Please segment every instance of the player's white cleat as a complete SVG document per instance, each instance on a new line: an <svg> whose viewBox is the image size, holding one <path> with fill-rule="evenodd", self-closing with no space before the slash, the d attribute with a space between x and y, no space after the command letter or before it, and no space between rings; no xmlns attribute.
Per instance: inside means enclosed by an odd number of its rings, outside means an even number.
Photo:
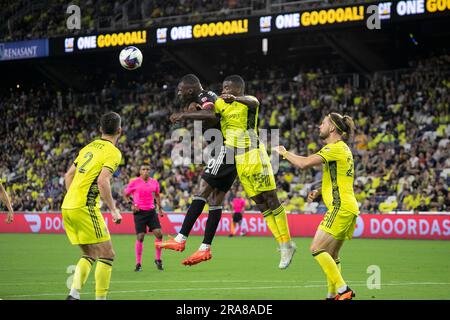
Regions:
<svg viewBox="0 0 450 320"><path fill-rule="evenodd" d="M290 264L295 253L297 248L294 242L290 240L290 242L286 244L282 244L280 249L279 249L281 254L281 258L279 266L280 269L286 269Z"/></svg>

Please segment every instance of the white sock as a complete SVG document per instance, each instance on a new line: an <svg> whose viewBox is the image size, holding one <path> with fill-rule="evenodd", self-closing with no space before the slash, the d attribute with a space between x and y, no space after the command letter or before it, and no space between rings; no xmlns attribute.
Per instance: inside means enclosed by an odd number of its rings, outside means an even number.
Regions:
<svg viewBox="0 0 450 320"><path fill-rule="evenodd" d="M336 294L332 293L328 293L327 296L327 298L331 299L329 298L335 298Z"/></svg>
<svg viewBox="0 0 450 320"><path fill-rule="evenodd" d="M80 294L78 290L73 288L70 290L70 294L73 298L77 299L80 299Z"/></svg>
<svg viewBox="0 0 450 320"><path fill-rule="evenodd" d="M96 300L106 300L106 296L102 296L104 297L96 297Z"/></svg>
<svg viewBox="0 0 450 320"><path fill-rule="evenodd" d="M179 235L178 233L174 240L177 242L182 243L180 242L185 242L187 239L187 237L179 233Z"/></svg>
<svg viewBox="0 0 450 320"><path fill-rule="evenodd" d="M207 244L202 243L199 249L200 251L204 251L210 249L211 246Z"/></svg>
<svg viewBox="0 0 450 320"><path fill-rule="evenodd" d="M282 249L286 249L290 248L290 242L282 242L284 243L280 243L280 248Z"/></svg>
<svg viewBox="0 0 450 320"><path fill-rule="evenodd" d="M348 287L346 286L348 285L345 285L339 288L338 289L338 293L341 294L346 291Z"/></svg>

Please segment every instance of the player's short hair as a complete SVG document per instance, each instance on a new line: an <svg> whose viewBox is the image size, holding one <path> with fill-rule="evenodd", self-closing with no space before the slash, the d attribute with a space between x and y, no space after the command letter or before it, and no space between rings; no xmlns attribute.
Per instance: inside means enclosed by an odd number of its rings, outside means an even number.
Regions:
<svg viewBox="0 0 450 320"><path fill-rule="evenodd" d="M227 81L231 82L235 85L241 88L243 93L245 90L245 82L241 76L237 75L229 75L231 76L227 76L224 80L224 82Z"/></svg>
<svg viewBox="0 0 450 320"><path fill-rule="evenodd" d="M116 134L118 130L121 126L121 118L119 114L115 112L108 112L102 116L100 122L100 126L102 130L103 133L108 135L112 135Z"/></svg>
<svg viewBox="0 0 450 320"><path fill-rule="evenodd" d="M355 129L355 125L353 120L350 116L346 115L342 116L341 114L334 112L333 112L328 115L330 117L331 121L334 125L338 131L338 133L342 135L344 139L348 139L352 137L354 133Z"/></svg>
<svg viewBox="0 0 450 320"><path fill-rule="evenodd" d="M199 79L196 75L192 74L188 74L184 76L183 76L181 80L181 82L182 82L189 85L196 85L200 86L201 84Z"/></svg>
<svg viewBox="0 0 450 320"><path fill-rule="evenodd" d="M148 159L146 159L142 161L140 165L140 168L144 167L148 167L151 168L150 160Z"/></svg>

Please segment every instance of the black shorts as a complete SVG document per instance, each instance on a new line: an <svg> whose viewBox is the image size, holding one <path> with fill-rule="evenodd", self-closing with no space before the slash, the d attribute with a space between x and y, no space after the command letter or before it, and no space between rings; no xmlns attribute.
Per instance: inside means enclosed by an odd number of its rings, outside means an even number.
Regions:
<svg viewBox="0 0 450 320"><path fill-rule="evenodd" d="M234 212L232 218L233 218L233 222L235 223L239 223L241 222L243 217L242 213L238 212Z"/></svg>
<svg viewBox="0 0 450 320"><path fill-rule="evenodd" d="M153 210L143 211L141 210L134 213L134 217L135 227L136 233L147 233L147 226L150 233L152 231L155 229L161 229L161 226L156 212L153 208Z"/></svg>
<svg viewBox="0 0 450 320"><path fill-rule="evenodd" d="M209 160L207 168L203 171L202 177L209 185L220 190L224 192L228 192L233 184L237 176L237 172L235 163L234 158L234 150L228 147L222 146L219 153ZM227 157L232 163L227 164Z"/></svg>

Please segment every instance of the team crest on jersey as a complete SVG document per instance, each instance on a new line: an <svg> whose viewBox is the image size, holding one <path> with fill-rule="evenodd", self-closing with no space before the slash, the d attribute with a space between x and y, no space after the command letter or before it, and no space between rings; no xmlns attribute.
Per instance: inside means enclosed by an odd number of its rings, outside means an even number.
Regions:
<svg viewBox="0 0 450 320"><path fill-rule="evenodd" d="M330 151L330 148L329 147L324 147L324 151L328 151L326 152Z"/></svg>
<svg viewBox="0 0 450 320"><path fill-rule="evenodd" d="M203 97L201 100L203 102L205 102L209 99L207 97Z"/></svg>

